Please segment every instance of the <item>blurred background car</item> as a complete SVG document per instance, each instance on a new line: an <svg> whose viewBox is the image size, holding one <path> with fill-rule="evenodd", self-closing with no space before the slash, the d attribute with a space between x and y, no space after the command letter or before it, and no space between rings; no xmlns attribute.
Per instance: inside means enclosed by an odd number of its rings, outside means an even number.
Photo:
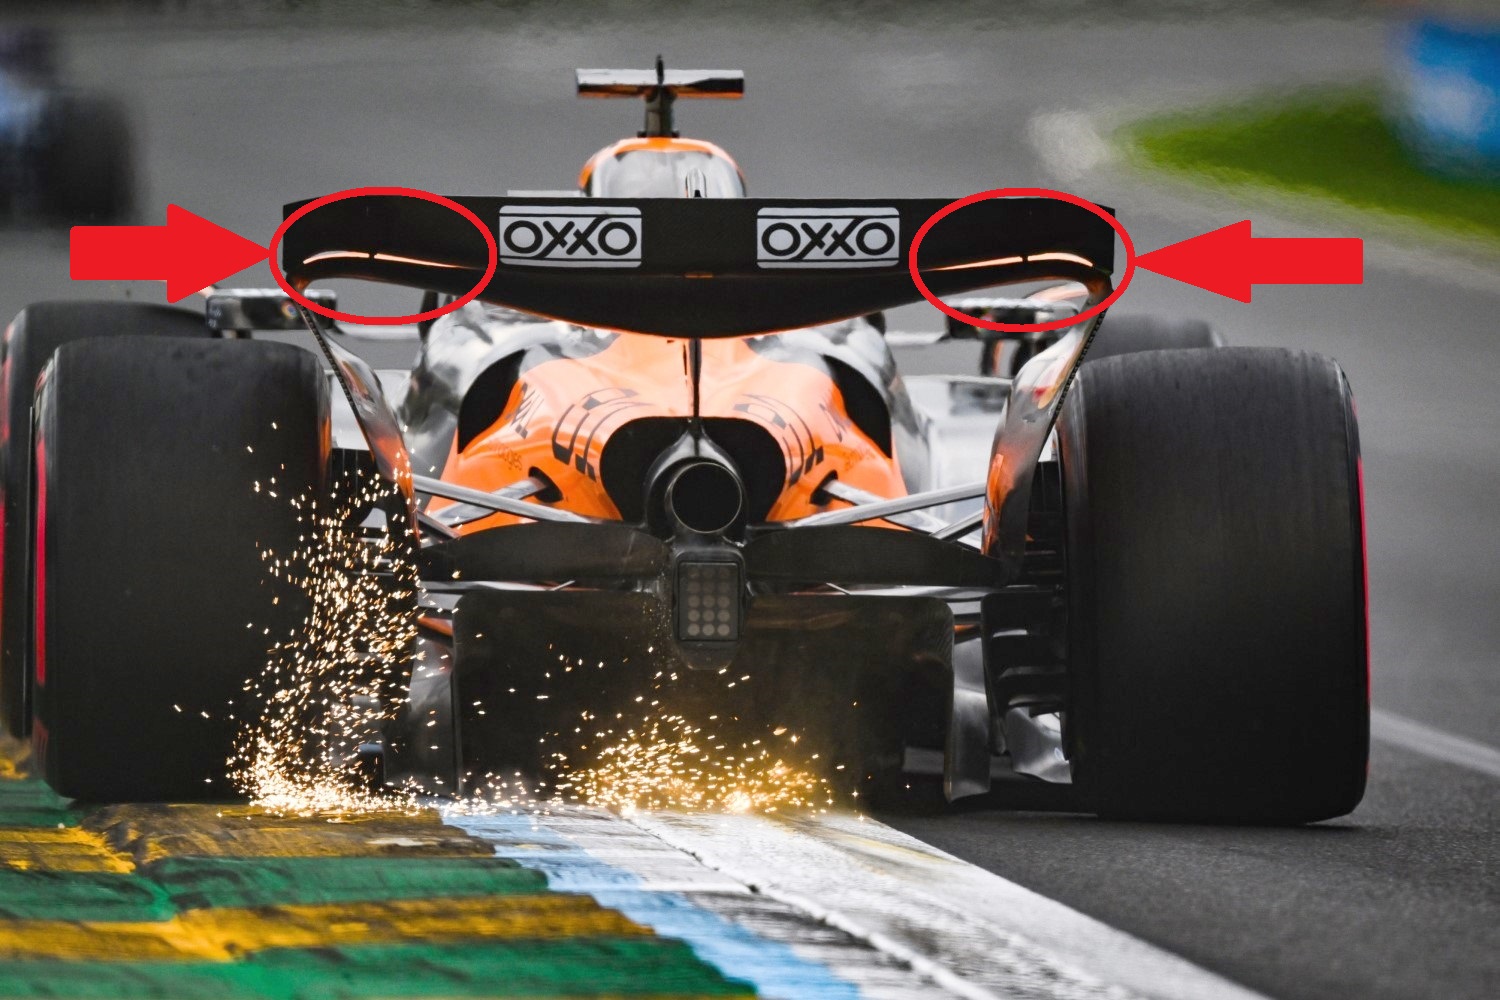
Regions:
<svg viewBox="0 0 1500 1000"><path fill-rule="evenodd" d="M134 199L133 138L123 104L108 95L76 91L59 74L58 42L51 30L33 25L0 26L0 223L22 227L124 222L131 217Z"/></svg>

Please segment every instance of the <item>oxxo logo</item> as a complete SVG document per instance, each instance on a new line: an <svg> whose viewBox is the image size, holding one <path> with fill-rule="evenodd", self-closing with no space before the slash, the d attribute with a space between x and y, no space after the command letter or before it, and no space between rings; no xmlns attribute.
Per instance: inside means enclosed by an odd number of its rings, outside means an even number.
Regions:
<svg viewBox="0 0 1500 1000"><path fill-rule="evenodd" d="M639 209L622 207L592 207L581 205L560 206L510 206L501 208L499 222L499 262L508 265L551 267L630 268L639 267L641 262L641 217Z"/></svg>
<svg viewBox="0 0 1500 1000"><path fill-rule="evenodd" d="M896 208L871 207L790 207L786 208L762 208L757 214L757 258L760 268L837 268L887 266L899 263L901 248L899 240L899 214Z"/></svg>

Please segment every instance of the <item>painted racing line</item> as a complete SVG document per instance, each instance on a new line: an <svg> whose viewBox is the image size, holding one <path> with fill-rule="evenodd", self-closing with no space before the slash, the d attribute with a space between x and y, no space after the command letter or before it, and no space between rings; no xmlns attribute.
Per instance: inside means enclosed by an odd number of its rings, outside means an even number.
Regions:
<svg viewBox="0 0 1500 1000"><path fill-rule="evenodd" d="M1371 734L1373 738L1424 756L1481 773L1493 778L1500 778L1500 751L1481 743L1442 731L1408 718L1378 709L1371 711Z"/></svg>

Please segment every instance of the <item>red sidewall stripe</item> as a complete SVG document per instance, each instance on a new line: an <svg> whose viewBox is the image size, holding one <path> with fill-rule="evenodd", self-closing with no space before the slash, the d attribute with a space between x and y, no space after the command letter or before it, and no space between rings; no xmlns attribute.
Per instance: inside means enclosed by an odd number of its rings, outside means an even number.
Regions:
<svg viewBox="0 0 1500 1000"><path fill-rule="evenodd" d="M34 621L34 659L35 681L38 687L44 686L46 678L46 554L47 485L45 441L39 436L35 446L36 504L35 570Z"/></svg>

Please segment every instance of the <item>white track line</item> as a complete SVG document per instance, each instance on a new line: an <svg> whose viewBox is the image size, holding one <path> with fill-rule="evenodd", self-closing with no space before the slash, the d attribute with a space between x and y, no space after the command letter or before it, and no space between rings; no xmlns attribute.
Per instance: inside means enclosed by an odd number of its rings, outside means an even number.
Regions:
<svg viewBox="0 0 1500 1000"><path fill-rule="evenodd" d="M953 993L976 1000L999 997L1044 1000L1088 1000L1145 997L1160 1000L1256 1000L1262 996L1056 902L967 863L875 821L845 814L794 819L706 814L642 814L630 821L707 865L897 958Z"/></svg>
<svg viewBox="0 0 1500 1000"><path fill-rule="evenodd" d="M731 978L749 983L764 1000L934 1000L952 995L911 966L855 937L820 923L805 911L751 890L742 882L710 868L651 833L605 810L565 805L530 814L478 817L449 813L446 821L495 844L497 854L544 873L552 890L584 893L662 936L684 941L704 960Z"/></svg>
<svg viewBox="0 0 1500 1000"><path fill-rule="evenodd" d="M1371 736L1376 739L1430 758L1459 766L1496 778L1500 778L1500 751L1482 743L1448 733L1393 713L1377 709L1371 709Z"/></svg>

